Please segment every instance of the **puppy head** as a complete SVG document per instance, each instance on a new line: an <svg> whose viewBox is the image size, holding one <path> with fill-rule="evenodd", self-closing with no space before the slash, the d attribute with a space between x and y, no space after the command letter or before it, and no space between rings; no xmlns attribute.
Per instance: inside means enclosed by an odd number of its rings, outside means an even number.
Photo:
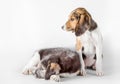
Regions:
<svg viewBox="0 0 120 84"><path fill-rule="evenodd" d="M61 69L59 64L57 63L49 63L47 67L47 69L45 74L45 78L46 80L50 79L51 74L52 75L59 74L59 72Z"/></svg>
<svg viewBox="0 0 120 84"><path fill-rule="evenodd" d="M73 10L69 16L68 21L64 24L66 25L62 26L62 30L63 29L67 31L70 31L75 32L76 37L77 36L82 35L85 31L89 29L90 31L94 30L97 26L96 22L93 20L91 16L85 8L78 8L74 10Z"/></svg>

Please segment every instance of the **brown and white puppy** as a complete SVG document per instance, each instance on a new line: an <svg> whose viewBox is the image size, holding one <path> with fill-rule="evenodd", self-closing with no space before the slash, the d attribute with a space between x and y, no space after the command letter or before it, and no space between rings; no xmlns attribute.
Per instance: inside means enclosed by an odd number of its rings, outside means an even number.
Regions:
<svg viewBox="0 0 120 84"><path fill-rule="evenodd" d="M57 82L60 81L60 76L65 77L73 76L81 74L80 73L80 71L79 71L81 67L80 68L81 64L80 66L79 54L76 52L66 48L50 48L46 49L42 49L36 52L35 54L30 61L25 67L23 70L23 74L35 74L37 78L45 78L47 80L49 79L57 81Z"/></svg>
<svg viewBox="0 0 120 84"><path fill-rule="evenodd" d="M103 75L102 66L102 53L103 55L102 50L102 36L98 28L97 29L97 24L92 18L92 17L85 8L78 8L74 10L70 13L68 20L62 28L63 30L70 31L74 32L76 37L76 49L77 51L80 55L81 68L81 72L84 76L86 74L85 67L91 67L91 66L96 69L96 74L100 76ZM82 54L84 54L86 57L83 61ZM95 61L95 55L97 59Z"/></svg>

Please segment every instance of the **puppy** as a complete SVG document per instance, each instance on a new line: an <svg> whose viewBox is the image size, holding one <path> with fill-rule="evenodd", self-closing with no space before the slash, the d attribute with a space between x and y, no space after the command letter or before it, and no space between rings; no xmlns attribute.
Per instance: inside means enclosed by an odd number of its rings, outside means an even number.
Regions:
<svg viewBox="0 0 120 84"><path fill-rule="evenodd" d="M57 82L60 81L60 76L65 77L73 76L81 74L80 73L80 71L79 71L81 67L79 58L79 54L76 52L66 48L50 48L46 49L42 49L36 52L32 58L29 62L25 67L23 70L23 74L29 75L27 74L33 74L38 78L45 78L47 80L49 79L57 81Z"/></svg>
<svg viewBox="0 0 120 84"><path fill-rule="evenodd" d="M103 75L102 64L102 36L98 28L97 29L97 24L92 18L92 17L85 8L78 8L74 10L70 13L68 21L66 22L64 26L62 26L62 29L67 31L71 31L75 33L76 39L76 49L79 54L80 58L81 66L81 72L84 76L86 74L85 67L93 67L91 68L96 69L96 74L99 76ZM82 55L86 56L84 60Z"/></svg>

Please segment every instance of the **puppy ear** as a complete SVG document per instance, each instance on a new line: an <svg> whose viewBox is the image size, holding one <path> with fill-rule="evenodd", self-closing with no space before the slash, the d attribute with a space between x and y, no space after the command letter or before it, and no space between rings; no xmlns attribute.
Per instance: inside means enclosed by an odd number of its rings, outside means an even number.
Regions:
<svg viewBox="0 0 120 84"><path fill-rule="evenodd" d="M85 12L85 13L81 15L80 19L79 20L77 25L76 26L75 31L75 35L78 36L82 35L86 30L92 31L93 30L97 28L97 24L96 23L92 18L90 14L86 11Z"/></svg>
<svg viewBox="0 0 120 84"><path fill-rule="evenodd" d="M75 31L75 35L78 36L82 35L88 28L87 28L85 20L85 15L83 14L79 16L81 17L80 18L77 25L76 26Z"/></svg>
<svg viewBox="0 0 120 84"><path fill-rule="evenodd" d="M49 64L46 69L45 76L45 80L48 80L50 77L51 76L50 71L50 64Z"/></svg>
<svg viewBox="0 0 120 84"><path fill-rule="evenodd" d="M89 29L89 31L91 31L97 28L97 24L92 18L90 14L86 11L86 16L85 20L87 24L87 26Z"/></svg>
<svg viewBox="0 0 120 84"><path fill-rule="evenodd" d="M92 18L91 20L91 27L90 25L89 31L92 31L97 28L97 24Z"/></svg>

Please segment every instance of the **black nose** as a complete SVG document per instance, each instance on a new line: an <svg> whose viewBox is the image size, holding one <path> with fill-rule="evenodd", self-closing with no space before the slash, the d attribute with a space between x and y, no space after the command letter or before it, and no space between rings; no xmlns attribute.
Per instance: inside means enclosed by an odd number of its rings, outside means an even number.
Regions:
<svg viewBox="0 0 120 84"><path fill-rule="evenodd" d="M63 29L64 27L65 26L60 27Z"/></svg>

